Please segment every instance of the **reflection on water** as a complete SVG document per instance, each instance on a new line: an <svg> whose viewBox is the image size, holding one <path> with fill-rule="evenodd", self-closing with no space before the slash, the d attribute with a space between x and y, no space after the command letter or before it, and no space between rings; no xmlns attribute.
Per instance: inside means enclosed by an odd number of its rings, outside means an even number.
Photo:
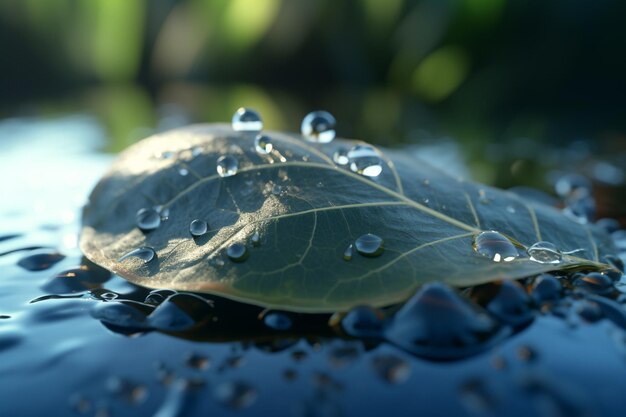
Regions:
<svg viewBox="0 0 626 417"><path fill-rule="evenodd" d="M80 208L93 185L107 168L112 157L98 153L104 135L94 120L84 115L55 121L11 120L0 123L0 196L0 375L5 382L0 391L0 415L46 415L52 410L61 415L117 416L272 415L280 416L401 415L536 415L549 410L557 415L620 415L623 402L620 390L626 371L626 315L613 283L606 275L586 274L563 280L547 274L526 282L526 286L491 284L460 294L440 285L425 287L399 311L379 311L362 307L347 315L338 327L324 326L329 317L268 312L216 298L164 290L143 290L85 261L76 247ZM473 349L456 355L466 345Z"/></svg>

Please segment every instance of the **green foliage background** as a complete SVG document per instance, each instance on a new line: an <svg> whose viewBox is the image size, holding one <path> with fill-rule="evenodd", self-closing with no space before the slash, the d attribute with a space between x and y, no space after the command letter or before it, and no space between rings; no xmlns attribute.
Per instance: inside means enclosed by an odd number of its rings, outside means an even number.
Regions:
<svg viewBox="0 0 626 417"><path fill-rule="evenodd" d="M152 131L190 122L229 120L235 108L243 104L261 110L268 128L295 131L307 111L323 107L337 116L341 136L358 137L384 145L407 144L451 136L462 143L477 179L503 186L520 182L516 176L532 177L537 167L530 156L516 174L493 163L484 163L489 143L519 146L520 138L530 137L535 144L549 142L559 145L579 139L591 141L610 153L623 150L626 127L626 63L624 50L626 3L619 1L543 0L353 0L349 1L271 0L8 0L0 2L0 45L3 55L0 71L0 116L47 115L81 112L96 113L109 132L109 151L118 151Z"/></svg>

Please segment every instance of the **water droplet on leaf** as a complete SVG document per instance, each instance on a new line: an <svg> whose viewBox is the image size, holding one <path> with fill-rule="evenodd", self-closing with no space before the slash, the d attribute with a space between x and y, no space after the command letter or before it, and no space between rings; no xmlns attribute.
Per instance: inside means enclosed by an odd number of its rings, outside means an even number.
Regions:
<svg viewBox="0 0 626 417"><path fill-rule="evenodd" d="M199 237L207 233L208 229L208 225L206 221L197 219L195 219L190 223L189 230L191 235L195 237Z"/></svg>
<svg viewBox="0 0 626 417"><path fill-rule="evenodd" d="M252 245L256 247L260 246L261 241L259 232L255 230L250 239Z"/></svg>
<svg viewBox="0 0 626 417"><path fill-rule="evenodd" d="M260 132L263 127L261 116L255 111L249 108L240 107L235 113L232 118L232 126L233 130L241 132Z"/></svg>
<svg viewBox="0 0 626 417"><path fill-rule="evenodd" d="M495 262L510 262L516 259L519 255L518 251L511 241L503 235L495 231L485 231L487 232L482 232L475 237L473 244L473 248L477 253L494 261Z"/></svg>
<svg viewBox="0 0 626 417"><path fill-rule="evenodd" d="M228 177L233 176L237 173L238 169L238 160L234 156L230 155L224 155L217 159L217 172L219 176L224 177Z"/></svg>
<svg viewBox="0 0 626 417"><path fill-rule="evenodd" d="M242 243L233 243L227 248L226 253L231 260L235 262L241 262L245 261L248 256L248 252L246 246Z"/></svg>
<svg viewBox="0 0 626 417"><path fill-rule="evenodd" d="M118 259L119 262L129 258L134 257L138 258L144 261L146 264L153 260L156 254L153 248L147 247L140 247L129 252Z"/></svg>
<svg viewBox="0 0 626 417"><path fill-rule="evenodd" d="M273 149L273 145L270 136L260 134L256 136L254 143L256 152L265 155L270 153Z"/></svg>
<svg viewBox="0 0 626 417"><path fill-rule="evenodd" d="M338 165L342 165L342 166L346 165L350 162L348 156L348 150L344 148L339 148L333 155L333 161Z"/></svg>
<svg viewBox="0 0 626 417"><path fill-rule="evenodd" d="M345 250L343 254L343 258L345 261L349 261L352 259L354 252L354 248L353 244L350 244Z"/></svg>
<svg viewBox="0 0 626 417"><path fill-rule="evenodd" d="M143 208L138 210L136 214L136 223L138 228L145 232L148 232L158 228L161 223L161 216L158 211L152 208Z"/></svg>
<svg viewBox="0 0 626 417"><path fill-rule="evenodd" d="M355 145L347 154L350 164L350 168L352 171L367 177L378 177L382 171L382 162L380 156L372 146L368 145Z"/></svg>
<svg viewBox="0 0 626 417"><path fill-rule="evenodd" d="M301 134L309 141L319 143L329 143L334 139L336 134L335 130L336 120L331 114L325 111L314 111L306 115L303 120L301 126Z"/></svg>
<svg viewBox="0 0 626 417"><path fill-rule="evenodd" d="M527 252L530 257L530 260L543 264L559 264L562 260L562 253L552 242L541 241L534 244L528 248Z"/></svg>
<svg viewBox="0 0 626 417"><path fill-rule="evenodd" d="M368 233L359 237L355 242L355 247L359 254L369 257L375 257L379 256L383 253L384 249L383 244L383 240L379 237L373 234Z"/></svg>

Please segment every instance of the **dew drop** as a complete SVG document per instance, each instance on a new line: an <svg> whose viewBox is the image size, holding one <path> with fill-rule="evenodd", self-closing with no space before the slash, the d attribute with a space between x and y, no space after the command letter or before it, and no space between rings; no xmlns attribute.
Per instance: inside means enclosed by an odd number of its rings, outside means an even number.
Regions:
<svg viewBox="0 0 626 417"><path fill-rule="evenodd" d="M538 263L545 264L559 264L562 260L562 253L552 242L541 241L534 244L528 248L527 252L531 260Z"/></svg>
<svg viewBox="0 0 626 417"><path fill-rule="evenodd" d="M161 222L161 216L158 211L152 208L143 208L138 210L136 214L136 223L138 228L145 232L148 232L156 229L160 226Z"/></svg>
<svg viewBox="0 0 626 417"><path fill-rule="evenodd" d="M245 261L248 256L248 252L245 245L241 243L234 243L228 247L226 251L227 256L234 262L241 262Z"/></svg>
<svg viewBox="0 0 626 417"><path fill-rule="evenodd" d="M343 258L345 261L349 261L352 259L354 252L354 245L352 244L350 244L346 249L343 254Z"/></svg>
<svg viewBox="0 0 626 417"><path fill-rule="evenodd" d="M347 156L350 164L350 168L352 171L367 177L378 177L382 171L382 162L380 156L372 146L368 145L357 145L348 151Z"/></svg>
<svg viewBox="0 0 626 417"><path fill-rule="evenodd" d="M487 232L482 232L475 237L473 244L473 248L477 253L494 261L495 262L510 262L516 259L519 255L519 254L516 248L510 240L498 232L494 231L485 231Z"/></svg>
<svg viewBox="0 0 626 417"><path fill-rule="evenodd" d="M238 170L238 161L234 156L230 155L225 155L218 158L217 163L217 172L220 177L227 177L232 176L236 174Z"/></svg>
<svg viewBox="0 0 626 417"><path fill-rule="evenodd" d="M266 135L260 134L256 136L254 143L256 152L263 155L269 154L273 149L273 144L270 137Z"/></svg>
<svg viewBox="0 0 626 417"><path fill-rule="evenodd" d="M190 224L189 229L191 235L195 237L199 237L207 233L208 229L208 225L206 221L198 219L194 219Z"/></svg>
<svg viewBox="0 0 626 417"><path fill-rule="evenodd" d="M257 247L260 246L261 241L259 232L255 230L250 239L250 240L253 246Z"/></svg>
<svg viewBox="0 0 626 417"><path fill-rule="evenodd" d="M240 107L235 113L232 118L232 126L233 130L241 132L260 132L263 127L261 116L256 111L249 108Z"/></svg>
<svg viewBox="0 0 626 417"><path fill-rule="evenodd" d="M305 139L311 142L322 143L329 143L334 139L336 134L335 130L336 120L331 114L325 111L314 111L306 115L303 119L301 126L301 132Z"/></svg>
<svg viewBox="0 0 626 417"><path fill-rule="evenodd" d="M383 252L383 240L379 237L373 234L368 233L358 238L355 242L355 246L358 253L364 256L371 257L375 257L380 256Z"/></svg>
<svg viewBox="0 0 626 417"><path fill-rule="evenodd" d="M119 262L129 258L134 257L138 258L144 261L146 264L153 260L156 254L153 248L147 247L140 247L129 252L118 259Z"/></svg>
<svg viewBox="0 0 626 417"><path fill-rule="evenodd" d="M333 155L333 160L337 165L341 165L344 166L349 164L348 151L347 149L343 148L339 148Z"/></svg>
<svg viewBox="0 0 626 417"><path fill-rule="evenodd" d="M183 176L187 176L189 174L189 170L186 168L179 168L178 171L179 175Z"/></svg>

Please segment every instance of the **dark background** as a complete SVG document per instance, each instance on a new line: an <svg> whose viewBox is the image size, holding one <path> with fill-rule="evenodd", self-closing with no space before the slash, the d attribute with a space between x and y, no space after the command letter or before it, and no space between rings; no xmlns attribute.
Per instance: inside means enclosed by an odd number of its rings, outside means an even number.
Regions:
<svg viewBox="0 0 626 417"><path fill-rule="evenodd" d="M528 182L541 186L533 177L545 177L544 163L536 159L545 147L571 153L572 147L618 160L626 145L626 46L626 2L615 0L517 0L376 0L348 1L272 0L160 1L132 0L7 0L0 2L0 117L30 116L53 117L78 113L94 114L108 132L107 151L118 151L149 133L193 122L229 121L236 107L249 106L261 111L267 128L297 131L303 114L321 107L337 116L339 136L356 137L387 146L436 142L451 136L459 144L476 179L502 186ZM576 166L581 158L569 161Z"/></svg>

